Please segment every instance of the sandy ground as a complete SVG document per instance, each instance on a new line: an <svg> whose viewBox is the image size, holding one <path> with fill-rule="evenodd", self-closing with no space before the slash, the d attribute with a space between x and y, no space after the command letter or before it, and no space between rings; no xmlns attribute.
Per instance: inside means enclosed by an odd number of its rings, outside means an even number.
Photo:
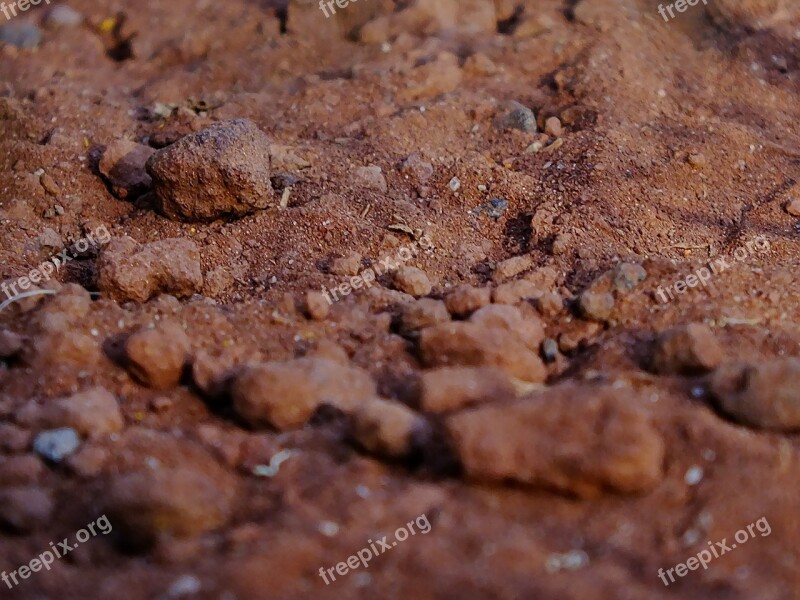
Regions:
<svg viewBox="0 0 800 600"><path fill-rule="evenodd" d="M773 600L799 598L800 385L800 176L800 15L787 1L700 2L665 20L651 0L358 0L328 18L310 2L171 0L132 5L100 0L51 1L0 19L0 439L0 573L0 598L106 599L203 598L659 599ZM75 548L43 569L39 562L63 540Z"/></svg>

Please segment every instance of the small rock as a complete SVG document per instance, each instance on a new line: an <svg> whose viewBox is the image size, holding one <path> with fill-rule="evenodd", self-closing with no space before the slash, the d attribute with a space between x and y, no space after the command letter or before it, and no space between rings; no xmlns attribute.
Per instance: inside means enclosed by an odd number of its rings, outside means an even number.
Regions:
<svg viewBox="0 0 800 600"><path fill-rule="evenodd" d="M451 52L442 52L432 61L415 68L406 77L406 89L401 90L397 95L399 100L404 103L413 102L442 95L453 91L460 85L463 75L459 63L459 58Z"/></svg>
<svg viewBox="0 0 800 600"><path fill-rule="evenodd" d="M552 248L552 254L556 256L563 255L567 253L572 243L572 235L565 233L559 233L556 237L553 243Z"/></svg>
<svg viewBox="0 0 800 600"><path fill-rule="evenodd" d="M786 204L785 209L788 214L795 217L800 217L800 198L796 198L791 200Z"/></svg>
<svg viewBox="0 0 800 600"><path fill-rule="evenodd" d="M133 377L143 385L151 388L163 390L175 387L179 382L189 359L190 342L182 327L171 322L161 322L156 327L139 330L127 339L124 350L126 368Z"/></svg>
<svg viewBox="0 0 800 600"><path fill-rule="evenodd" d="M461 186L461 182L459 178L458 177L454 177L449 181L448 186L452 192L455 192L459 190Z"/></svg>
<svg viewBox="0 0 800 600"><path fill-rule="evenodd" d="M414 302L410 302L402 305L400 310L399 321L399 330L404 335L409 335L430 326L450 321L450 315L443 301L430 298L422 298Z"/></svg>
<svg viewBox="0 0 800 600"><path fill-rule="evenodd" d="M155 152L146 165L147 173L151 176L158 208L167 218L190 221L208 221L228 216L241 216L266 207L274 200L270 177L270 139L252 122L245 119L234 119L219 122L201 131L185 136L173 144Z"/></svg>
<svg viewBox="0 0 800 600"><path fill-rule="evenodd" d="M578 300L578 306L582 315L586 318L591 320L600 322L607 321L610 317L614 308L615 302L613 295L606 292L593 292L587 290L581 294Z"/></svg>
<svg viewBox="0 0 800 600"><path fill-rule="evenodd" d="M238 415L252 427L272 426L282 431L301 427L321 405L328 404L349 413L363 402L377 395L375 383L366 371L329 360L316 358L302 358L281 362L269 362L244 368L234 381L231 394L234 408Z"/></svg>
<svg viewBox="0 0 800 600"><path fill-rule="evenodd" d="M7 329L0 329L0 359L7 359L12 358L18 355L24 346L24 338L21 336Z"/></svg>
<svg viewBox="0 0 800 600"><path fill-rule="evenodd" d="M502 130L515 129L530 133L537 133L537 128L536 117L532 110L515 101L510 101L507 111L495 118L495 127Z"/></svg>
<svg viewBox="0 0 800 600"><path fill-rule="evenodd" d="M54 463L58 463L71 454L80 446L80 439L76 431L71 428L61 428L52 430L45 431L37 435L34 440L33 447L34 451L47 460Z"/></svg>
<svg viewBox="0 0 800 600"><path fill-rule="evenodd" d="M178 297L188 297L203 287L203 282L198 249L194 242L184 239L165 239L143 245L126 236L121 238L114 238L101 251L97 264L99 289L118 302L133 301L141 303L145 302L158 293L168 293Z"/></svg>
<svg viewBox="0 0 800 600"><path fill-rule="evenodd" d="M329 315L331 304L322 292L314 291L307 291L305 298L305 308L307 313L313 320L322 321Z"/></svg>
<svg viewBox="0 0 800 600"><path fill-rule="evenodd" d="M698 323L694 323L676 327L661 333L655 343L652 359L652 367L655 372L669 374L692 374L708 372L718 367L724 361L724 353L711 330L708 326Z"/></svg>
<svg viewBox="0 0 800 600"><path fill-rule="evenodd" d="M545 133L551 136L558 138L563 135L563 128L560 119L557 117L548 117L545 122Z"/></svg>
<svg viewBox="0 0 800 600"><path fill-rule="evenodd" d="M563 353L568 353L587 343L599 333L602 327L599 323L578 320L574 320L567 326L566 330L561 332L558 338L559 348Z"/></svg>
<svg viewBox="0 0 800 600"><path fill-rule="evenodd" d="M110 392L103 388L98 387L88 389L68 397L49 401L41 405L33 400L17 412L17 421L30 428L49 428L68 427L87 437L113 433L121 430L124 423L117 400Z"/></svg>
<svg viewBox="0 0 800 600"><path fill-rule="evenodd" d="M797 392L800 387L800 358L785 358L754 365L739 363L726 364L715 371L710 380L710 390L722 412L739 422L755 428L785 432L793 432L800 431L800 397Z"/></svg>
<svg viewBox="0 0 800 600"><path fill-rule="evenodd" d="M690 165L696 168L701 169L705 167L707 163L706 157L701 153L692 153L688 155L687 161Z"/></svg>
<svg viewBox="0 0 800 600"><path fill-rule="evenodd" d="M532 282L523 279L500 284L493 291L492 298L494 303L499 304L515 305L529 299L535 299L542 295L540 288Z"/></svg>
<svg viewBox="0 0 800 600"><path fill-rule="evenodd" d="M44 25L48 28L57 28L61 27L68 28L76 27L82 24L84 20L83 15L68 6L59 4L53 7L44 19Z"/></svg>
<svg viewBox="0 0 800 600"><path fill-rule="evenodd" d="M60 187L56 183L54 179L47 172L41 175L39 182L45 191L45 192L52 196L58 196L61 192Z"/></svg>
<svg viewBox="0 0 800 600"><path fill-rule="evenodd" d="M122 199L135 199L150 189L152 184L151 178L146 171L146 163L155 152L153 148L127 140L122 139L114 142L107 146L99 163L98 169L116 197Z"/></svg>
<svg viewBox="0 0 800 600"><path fill-rule="evenodd" d="M0 43L6 43L18 48L29 49L38 47L41 42L42 36L41 30L34 24L26 22L12 22L0 26Z"/></svg>
<svg viewBox="0 0 800 600"><path fill-rule="evenodd" d="M420 379L420 409L425 412L434 413L446 413L481 404L512 399L515 397L515 388L506 374L499 369L487 367L442 367L423 372Z"/></svg>
<svg viewBox="0 0 800 600"><path fill-rule="evenodd" d="M611 271L612 281L612 290L621 293L625 293L633 289L646 279L647 274L644 268L637 264L631 263L620 263Z"/></svg>
<svg viewBox="0 0 800 600"><path fill-rule="evenodd" d="M382 171L381 167L372 165L373 166L365 166L355 169L354 176L357 183L367 188L376 190L385 193L388 189L388 185Z"/></svg>
<svg viewBox="0 0 800 600"><path fill-rule="evenodd" d="M533 257L528 254L524 254L507 259L497 263L493 276L495 282L499 283L508 279L512 278L521 273L533 267Z"/></svg>
<svg viewBox="0 0 800 600"><path fill-rule="evenodd" d="M50 521L54 508L54 503L49 494L38 487L15 487L0 491L0 521L20 533L27 533L33 530L38 526L45 525Z"/></svg>
<svg viewBox="0 0 800 600"><path fill-rule="evenodd" d="M551 338L546 338L542 343L542 355L545 362L549 364L555 362L558 356L559 346L555 340Z"/></svg>
<svg viewBox="0 0 800 600"><path fill-rule="evenodd" d="M406 293L415 297L419 297L429 295L432 289L432 285L425 272L420 269L415 267L403 266L393 273L393 281L395 288L402 292Z"/></svg>
<svg viewBox="0 0 800 600"><path fill-rule="evenodd" d="M494 327L502 329L514 334L532 351L537 352L541 343L545 339L544 326L538 315L532 314L526 317L517 307L499 304L494 304L479 309L470 316L469 322L485 327Z"/></svg>
<svg viewBox="0 0 800 600"><path fill-rule="evenodd" d="M481 407L451 416L446 423L467 476L473 479L496 482L512 481L562 492L579 497L595 497L608 490L628 494L644 493L652 489L663 477L665 445L661 436L641 409L642 402L626 389L567 383L549 389L528 399L509 405Z"/></svg>
<svg viewBox="0 0 800 600"><path fill-rule="evenodd" d="M564 305L563 300L560 295L552 292L546 292L536 299L536 307L543 316L550 317L554 317L562 313L564 309Z"/></svg>
<svg viewBox="0 0 800 600"><path fill-rule="evenodd" d="M487 366L499 368L509 375L524 381L539 383L546 379L546 372L540 357L526 346L516 333L497 327L488 327L469 322L454 322L434 326L423 330L420 335L419 346L423 363L429 366Z"/></svg>
<svg viewBox="0 0 800 600"><path fill-rule="evenodd" d="M353 415L355 440L367 450L378 455L393 458L407 458L427 445L433 435L430 425L424 417L400 403L381 399L374 399L364 403L356 409Z"/></svg>
<svg viewBox="0 0 800 600"><path fill-rule="evenodd" d="M432 164L426 161L417 153L413 153L404 160L400 167L401 173L408 177L412 178L413 182L418 185L424 184L433 176L434 170Z"/></svg>
<svg viewBox="0 0 800 600"><path fill-rule="evenodd" d="M361 270L362 255L357 252L350 252L347 256L334 258L331 263L330 268L330 272L335 275L344 276L353 276L358 275Z"/></svg>
<svg viewBox="0 0 800 600"><path fill-rule="evenodd" d="M482 288L477 288L473 286L464 284L459 286L445 297L445 304L451 315L462 317L466 317L481 308L487 305L491 302L491 289L486 287Z"/></svg>

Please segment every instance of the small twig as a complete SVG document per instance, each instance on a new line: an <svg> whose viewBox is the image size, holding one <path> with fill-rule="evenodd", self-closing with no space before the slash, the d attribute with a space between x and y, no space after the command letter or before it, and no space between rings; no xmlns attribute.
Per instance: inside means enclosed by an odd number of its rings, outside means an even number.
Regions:
<svg viewBox="0 0 800 600"><path fill-rule="evenodd" d="M14 296L3 302L0 306L0 312L9 306L16 301L22 299L38 295L54 295L57 293L55 290L43 289L41 290L33 290L26 292L21 293Z"/></svg>

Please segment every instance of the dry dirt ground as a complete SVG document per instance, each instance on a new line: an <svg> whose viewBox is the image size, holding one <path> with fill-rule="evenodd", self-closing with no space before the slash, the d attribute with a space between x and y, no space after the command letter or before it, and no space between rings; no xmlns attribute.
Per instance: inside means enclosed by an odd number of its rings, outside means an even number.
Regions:
<svg viewBox="0 0 800 600"><path fill-rule="evenodd" d="M227 600L316 598L787 600L800 597L800 394L800 238L800 14L787 0L703 0L665 20L652 0L358 0L327 19L314 2L176 0L137 2L54 0L0 18L0 496L0 597L60 600L186 598ZM47 553L63 539L73 549L57 560Z"/></svg>

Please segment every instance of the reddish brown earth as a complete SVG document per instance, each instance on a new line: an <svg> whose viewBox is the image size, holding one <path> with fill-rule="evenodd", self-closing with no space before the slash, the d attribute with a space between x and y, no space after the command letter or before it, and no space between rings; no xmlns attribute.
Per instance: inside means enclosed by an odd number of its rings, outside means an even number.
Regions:
<svg viewBox="0 0 800 600"><path fill-rule="evenodd" d="M0 598L213 598L650 599L779 600L800 598L800 394L800 207L800 16L787 0L702 1L665 23L654 0L360 0L327 20L314 2L172 0L137 4L74 0L69 5L86 18L82 24L53 27L54 0L0 23L5 28L35 23L42 35L27 48L0 42L0 280L12 285L66 248L71 259L38 286L50 292L20 299L0 310L0 572L10 573L105 514L113 527L11 589L0 581ZM423 515L431 526L327 585L319 574ZM666 587L658 575L761 520L770 527ZM42 446L53 431L72 445L57 457ZM346 283L356 289L331 305L322 293ZM387 256L403 268L380 268ZM101 243L78 245L88 233Z"/></svg>

